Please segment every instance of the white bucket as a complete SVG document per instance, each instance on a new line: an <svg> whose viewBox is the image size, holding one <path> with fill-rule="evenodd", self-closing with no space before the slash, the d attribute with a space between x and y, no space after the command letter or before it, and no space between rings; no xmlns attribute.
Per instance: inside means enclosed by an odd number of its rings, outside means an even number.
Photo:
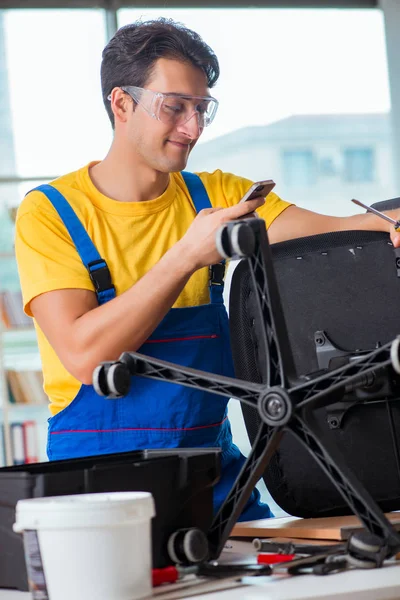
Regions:
<svg viewBox="0 0 400 600"><path fill-rule="evenodd" d="M34 600L136 600L151 595L151 518L155 516L154 502L150 492L113 492L107 493L74 495L21 500L17 504L14 531L23 532L25 553L30 588Z"/></svg>

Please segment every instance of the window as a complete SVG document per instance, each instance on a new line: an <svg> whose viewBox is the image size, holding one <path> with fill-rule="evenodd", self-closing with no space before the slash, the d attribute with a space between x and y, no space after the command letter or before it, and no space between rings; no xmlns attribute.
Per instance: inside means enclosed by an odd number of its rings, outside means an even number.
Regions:
<svg viewBox="0 0 400 600"><path fill-rule="evenodd" d="M370 117L377 113L386 115L390 107L383 19L381 10L232 8L149 8L144 6L118 9L118 26L141 18L171 17L198 31L216 52L221 65L221 76L213 93L221 102L213 127L207 128L192 155L188 168L195 170L212 170L222 168L255 179L274 178L277 182L276 192L300 205L314 207L322 198L317 185L307 192L286 184L279 172L282 152L291 142L313 149L317 157L325 139L336 133L340 147L345 147L349 133L343 131L342 117L365 115L364 131L368 130ZM2 100L0 111L0 178L13 175L45 179L78 168L90 160L104 157L112 138L112 132L101 100L99 70L102 49L106 40L104 10L94 9L11 9L0 11L0 89ZM379 197L388 197L397 194L390 162L380 181ZM22 196L14 184L6 191L0 179L0 203L17 204ZM383 125L380 134L387 151L391 153L390 129ZM348 191L337 189L337 197L348 197ZM341 43L337 44L337 31L340 31ZM358 41L354 46L354 30Z"/></svg>
<svg viewBox="0 0 400 600"><path fill-rule="evenodd" d="M99 9L19 9L0 11L0 45L0 89L6 90L6 112L0 115L0 139L7 135L7 146L13 147L13 165L9 165L9 174L27 177L41 175L46 178L62 174L79 167L84 163L103 155L111 138L111 131L102 102L99 71L102 49L106 41L103 11ZM8 156L2 145L1 162Z"/></svg>
<svg viewBox="0 0 400 600"><path fill-rule="evenodd" d="M324 157L319 160L319 174L322 176L327 177L331 177L336 175L336 168L334 159L331 157Z"/></svg>
<svg viewBox="0 0 400 600"><path fill-rule="evenodd" d="M316 166L314 154L311 150L285 150L282 155L283 159L283 176L285 181L288 186L299 186L297 187L312 185L316 182Z"/></svg>
<svg viewBox="0 0 400 600"><path fill-rule="evenodd" d="M99 71L102 49L106 41L103 10L59 9L11 10L0 10L0 91L1 95L0 120L0 290L19 288L18 275L13 252L13 221L12 208L17 206L25 193L37 185L68 171L73 170L94 159L103 157L111 137L111 128L102 104ZM19 178L33 179L20 184Z"/></svg>
<svg viewBox="0 0 400 600"><path fill-rule="evenodd" d="M118 11L118 25L124 25L140 18L145 19L162 16L174 19L197 31L214 50L219 58L221 70L220 78L212 93L221 102L213 125L206 129L191 155L188 168L195 171L223 169L255 180L269 178L276 180L276 193L300 206L333 214L348 214L349 181L335 176L335 203L323 191L328 177L333 176L332 167L339 167L341 150L354 140L356 128L359 146L370 146L372 131L385 147L384 152L391 153L390 125L386 122L390 106L383 17L381 10L233 8L136 8L123 8ZM390 197L397 194L391 162L380 179L380 190L366 190L365 202L374 201L376 197ZM293 148L312 149L315 159L308 154L282 156L285 151ZM332 155L336 163L313 164L321 157ZM357 31L357 44L354 44L354 31ZM284 175L283 168L288 162L288 171ZM336 40L340 30L340 45Z"/></svg>
<svg viewBox="0 0 400 600"><path fill-rule="evenodd" d="M348 182L355 183L372 182L375 178L375 160L373 148L348 148L344 150L344 179Z"/></svg>

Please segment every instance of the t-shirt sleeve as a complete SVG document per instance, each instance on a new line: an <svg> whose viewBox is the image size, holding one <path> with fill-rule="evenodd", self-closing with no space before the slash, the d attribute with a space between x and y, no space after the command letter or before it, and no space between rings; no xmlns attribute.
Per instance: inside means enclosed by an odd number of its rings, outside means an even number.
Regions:
<svg viewBox="0 0 400 600"><path fill-rule="evenodd" d="M199 174L205 186L213 206L219 206L223 207L232 206L240 201L240 200L254 182L248 179L218 170L212 173L201 173ZM257 210L257 214L266 222L268 228L276 218L287 208L293 204L283 200L276 194L272 191L267 195L265 204Z"/></svg>
<svg viewBox="0 0 400 600"><path fill-rule="evenodd" d="M290 202L285 201L281 199L278 195L271 191L266 198L265 204L258 209L257 210L257 214L266 221L267 229L277 217L287 208L292 205Z"/></svg>
<svg viewBox="0 0 400 600"><path fill-rule="evenodd" d="M25 197L18 210L16 221L15 238L15 249L25 311L27 315L32 316L30 309L30 303L32 299L43 293L60 289L75 288L93 290L93 285L86 269L67 230L56 211L47 199L43 200L40 192L32 192Z"/></svg>

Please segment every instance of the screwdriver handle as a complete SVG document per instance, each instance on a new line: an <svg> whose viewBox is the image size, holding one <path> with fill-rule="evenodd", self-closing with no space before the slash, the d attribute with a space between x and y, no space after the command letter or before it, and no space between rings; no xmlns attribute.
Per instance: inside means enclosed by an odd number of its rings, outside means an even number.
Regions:
<svg viewBox="0 0 400 600"><path fill-rule="evenodd" d="M153 587L159 586L164 583L172 583L176 582L179 578L179 573L176 567L171 566L163 568L156 568L152 569L152 583Z"/></svg>

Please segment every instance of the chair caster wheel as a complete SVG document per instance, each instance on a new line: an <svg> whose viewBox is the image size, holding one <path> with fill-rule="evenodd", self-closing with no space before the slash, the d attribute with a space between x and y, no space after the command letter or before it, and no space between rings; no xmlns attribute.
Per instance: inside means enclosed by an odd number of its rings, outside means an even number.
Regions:
<svg viewBox="0 0 400 600"><path fill-rule="evenodd" d="M361 531L353 534L349 539L347 545L347 558L350 565L359 568L374 568L381 567L382 564L387 555L387 547L381 538L367 531Z"/></svg>
<svg viewBox="0 0 400 600"><path fill-rule="evenodd" d="M94 388L97 394L112 399L123 397L129 392L130 382L131 377L127 366L120 362L103 362L94 369L92 381Z"/></svg>
<svg viewBox="0 0 400 600"><path fill-rule="evenodd" d="M178 564L199 563L205 561L208 557L209 550L207 538L203 531L197 528L191 528L189 529L182 529L175 532L169 537L167 548L169 556L174 563Z"/></svg>
<svg viewBox="0 0 400 600"><path fill-rule="evenodd" d="M255 235L250 225L244 221L233 221L225 224L216 232L216 246L219 253L223 258L237 260L252 255L255 249Z"/></svg>

